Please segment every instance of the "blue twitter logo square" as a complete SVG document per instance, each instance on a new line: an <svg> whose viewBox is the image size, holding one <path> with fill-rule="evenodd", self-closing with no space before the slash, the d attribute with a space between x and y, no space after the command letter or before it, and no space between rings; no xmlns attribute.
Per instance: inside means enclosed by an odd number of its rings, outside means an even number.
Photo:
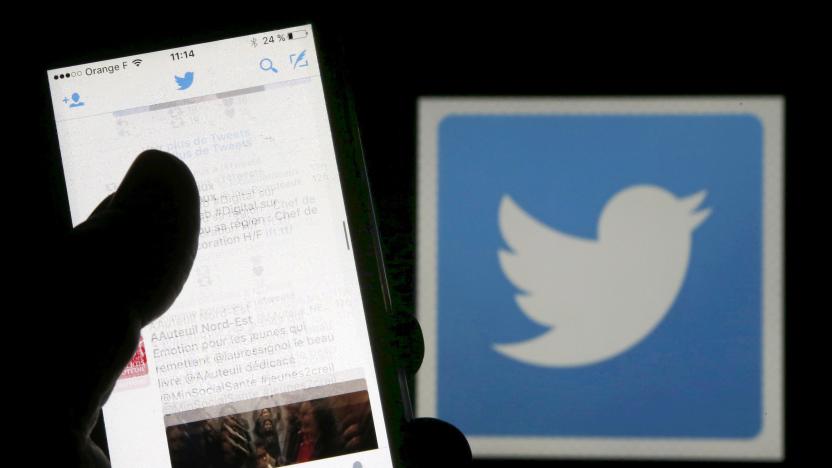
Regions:
<svg viewBox="0 0 832 468"><path fill-rule="evenodd" d="M436 126L436 263L435 320L436 339L435 412L471 437L617 438L739 440L756 438L763 428L763 303L764 125L751 113L642 114L494 114L480 113L445 115Z"/></svg>

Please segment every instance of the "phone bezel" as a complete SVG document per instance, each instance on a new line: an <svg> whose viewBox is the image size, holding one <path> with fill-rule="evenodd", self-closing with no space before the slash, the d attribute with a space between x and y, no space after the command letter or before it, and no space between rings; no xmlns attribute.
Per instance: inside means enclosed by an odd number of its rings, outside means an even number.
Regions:
<svg viewBox="0 0 832 468"><path fill-rule="evenodd" d="M218 32L194 28L172 37L110 42L96 50L75 51L43 60L43 103L48 112L43 114L42 127L47 130L44 136L49 149L47 164L50 184L57 187L51 197L57 215L56 225L67 231L71 226L70 212L47 71L51 69L153 52L305 25L311 25L321 73L321 77L347 217L351 248L355 259L391 456L394 467L402 466L400 455L403 427L412 413L407 384L401 364L389 350L395 346L394 319L384 267L382 252L353 99L348 86L349 78L340 36L344 33L342 24L329 19L292 16L274 21L231 25ZM103 419L99 417L99 425L93 437L107 451L106 431L103 426Z"/></svg>

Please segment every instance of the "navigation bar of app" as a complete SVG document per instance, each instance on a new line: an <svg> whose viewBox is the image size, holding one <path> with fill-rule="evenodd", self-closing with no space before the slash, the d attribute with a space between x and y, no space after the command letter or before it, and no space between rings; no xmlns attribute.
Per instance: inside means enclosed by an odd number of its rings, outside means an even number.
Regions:
<svg viewBox="0 0 832 468"><path fill-rule="evenodd" d="M168 103L219 95L237 90L261 87L315 76L319 74L311 26L300 27L143 54L139 56L114 59L47 71L57 121L94 115L143 108L161 103Z"/></svg>

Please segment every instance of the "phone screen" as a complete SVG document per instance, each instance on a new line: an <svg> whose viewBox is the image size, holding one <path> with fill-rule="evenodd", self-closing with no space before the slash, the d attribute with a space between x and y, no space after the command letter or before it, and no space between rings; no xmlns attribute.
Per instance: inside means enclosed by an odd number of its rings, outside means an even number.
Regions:
<svg viewBox="0 0 832 468"><path fill-rule="evenodd" d="M113 467L265 467L311 462L308 466L392 466L379 392L340 183L312 27L304 26L52 70L48 74L73 226L85 220L101 200L114 191L138 153L153 147L174 154L186 163L197 179L201 200L201 229L197 256L189 278L176 302L164 315L143 329L137 352L123 372L103 411L110 455Z"/></svg>

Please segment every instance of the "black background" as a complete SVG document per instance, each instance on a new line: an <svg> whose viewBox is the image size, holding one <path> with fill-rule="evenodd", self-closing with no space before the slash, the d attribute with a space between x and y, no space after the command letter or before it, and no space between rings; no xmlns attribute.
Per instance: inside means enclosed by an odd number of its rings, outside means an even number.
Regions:
<svg viewBox="0 0 832 468"><path fill-rule="evenodd" d="M6 123L7 154L13 163L4 175L14 221L7 225L23 237L18 255L38 263L38 246L57 237L68 228L60 178L51 170L53 130L44 70L70 57L109 58L256 32L312 16L324 25L340 29L353 91L395 308L402 313L414 312L414 272L416 192L416 109L418 96L782 95L786 97L786 370L786 465L808 461L816 454L820 433L811 424L823 408L814 398L820 376L805 370L828 355L811 333L824 313L824 307L810 308L806 255L819 251L811 243L824 240L819 235L801 242L813 189L824 187L810 183L827 155L807 142L816 133L812 110L824 95L811 85L818 76L815 28L777 11L764 18L755 11L728 11L724 8L673 4L647 12L590 5L584 12L566 8L530 9L517 5L479 6L448 11L448 5L386 5L340 8L337 14L319 15L324 5L286 10L286 5L240 4L205 5L197 16L189 6L108 5L94 8L34 6L28 14L8 15L4 41L7 67L6 108L21 116ZM604 464L627 465L665 462L560 460L556 461L489 461L478 461L477 466L531 466ZM53 350L32 353L34 364L56 360ZM510 76L495 70L514 69Z"/></svg>

